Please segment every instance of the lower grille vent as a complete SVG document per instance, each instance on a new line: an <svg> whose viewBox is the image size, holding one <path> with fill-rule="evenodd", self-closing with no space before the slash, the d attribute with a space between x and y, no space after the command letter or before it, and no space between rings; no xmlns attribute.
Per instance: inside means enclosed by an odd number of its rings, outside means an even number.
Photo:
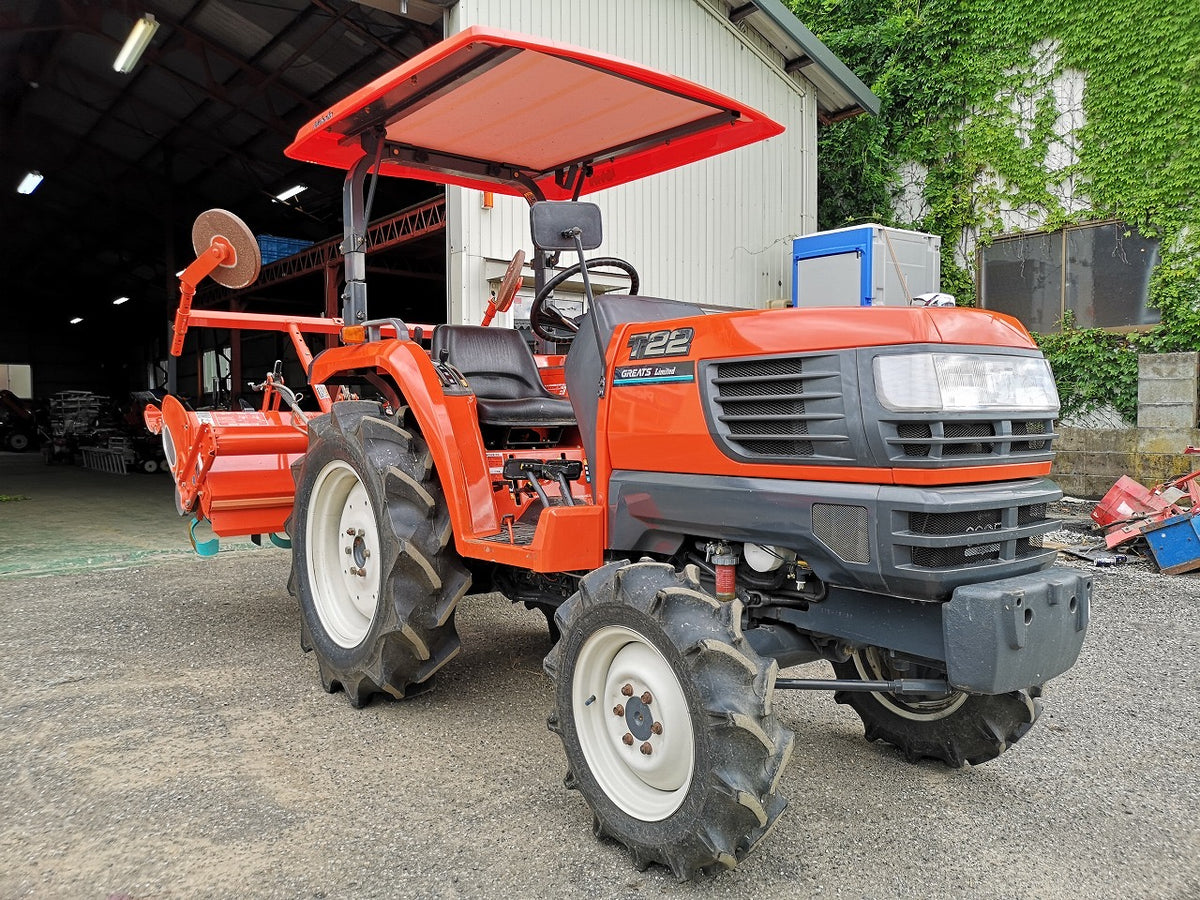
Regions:
<svg viewBox="0 0 1200 900"><path fill-rule="evenodd" d="M812 508L813 534L839 557L847 562L860 563L870 563L869 513L866 507L836 504L814 504Z"/></svg>

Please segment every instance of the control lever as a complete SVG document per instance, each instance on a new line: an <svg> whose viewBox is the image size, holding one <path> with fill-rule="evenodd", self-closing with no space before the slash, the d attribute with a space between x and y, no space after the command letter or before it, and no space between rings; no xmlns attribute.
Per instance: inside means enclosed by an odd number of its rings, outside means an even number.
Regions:
<svg viewBox="0 0 1200 900"><path fill-rule="evenodd" d="M583 467L581 461L557 459L548 460L509 458L504 464L503 477L512 483L514 497L518 494L521 481L527 482L535 492L545 508L549 508L551 504L539 480L554 480L559 487L564 504L571 506L577 505L571 494L569 482L581 478Z"/></svg>

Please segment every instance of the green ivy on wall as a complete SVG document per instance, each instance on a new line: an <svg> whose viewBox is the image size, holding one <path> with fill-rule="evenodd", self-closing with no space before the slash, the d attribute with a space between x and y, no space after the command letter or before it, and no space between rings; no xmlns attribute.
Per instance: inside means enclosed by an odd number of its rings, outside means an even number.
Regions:
<svg viewBox="0 0 1200 900"><path fill-rule="evenodd" d="M1066 411L1082 411L1112 402L1128 418L1136 409L1136 353L1200 348L1200 104L1200 27L1192 0L1111 1L1059 0L790 0L794 12L881 98L881 112L823 128L819 141L819 226L825 229L872 221L935 232L943 238L943 286L968 304L974 303L974 279L960 252L965 233L984 243L1003 231L1002 210L1023 208L1046 229L1093 219L1119 218L1161 239L1161 261L1151 281L1151 302L1162 312L1162 326L1146 335L1118 335L1064 325L1064 334L1040 338L1058 379ZM1065 98L1055 88L1069 69L1083 73L1082 126L1063 147L1057 128ZM907 221L897 219L897 202L913 169L922 174L921 202ZM1051 155L1061 157L1058 169L1046 167Z"/></svg>

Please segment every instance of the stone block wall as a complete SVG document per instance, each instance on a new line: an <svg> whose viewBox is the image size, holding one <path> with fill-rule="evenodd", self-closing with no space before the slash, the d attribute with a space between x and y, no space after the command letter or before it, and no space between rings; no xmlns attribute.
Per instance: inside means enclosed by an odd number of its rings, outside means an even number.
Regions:
<svg viewBox="0 0 1200 900"><path fill-rule="evenodd" d="M1200 446L1200 430L1196 427L1200 417L1200 353L1172 353L1139 356L1138 427L1096 429L1059 426L1055 461L1050 475L1069 496L1093 499L1101 498L1119 477L1126 474L1149 487L1200 467L1200 457L1183 454L1185 446Z"/></svg>
<svg viewBox="0 0 1200 900"><path fill-rule="evenodd" d="M1138 375L1138 408L1137 423L1139 428L1162 429L1191 429L1196 427L1198 420L1198 403L1200 399L1200 355L1195 352L1144 354L1139 356Z"/></svg>

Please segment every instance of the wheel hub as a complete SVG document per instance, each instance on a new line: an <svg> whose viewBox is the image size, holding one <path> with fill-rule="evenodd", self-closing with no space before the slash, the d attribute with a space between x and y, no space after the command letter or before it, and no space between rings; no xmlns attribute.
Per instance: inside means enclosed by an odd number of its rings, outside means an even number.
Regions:
<svg viewBox="0 0 1200 900"><path fill-rule="evenodd" d="M368 558L370 557L370 551L362 533L356 533L350 546L350 555L353 559L358 567L364 567Z"/></svg>
<svg viewBox="0 0 1200 900"><path fill-rule="evenodd" d="M629 730L637 741L646 741L650 739L653 733L652 726L654 722L650 707L638 697L630 697L625 705L625 720Z"/></svg>

